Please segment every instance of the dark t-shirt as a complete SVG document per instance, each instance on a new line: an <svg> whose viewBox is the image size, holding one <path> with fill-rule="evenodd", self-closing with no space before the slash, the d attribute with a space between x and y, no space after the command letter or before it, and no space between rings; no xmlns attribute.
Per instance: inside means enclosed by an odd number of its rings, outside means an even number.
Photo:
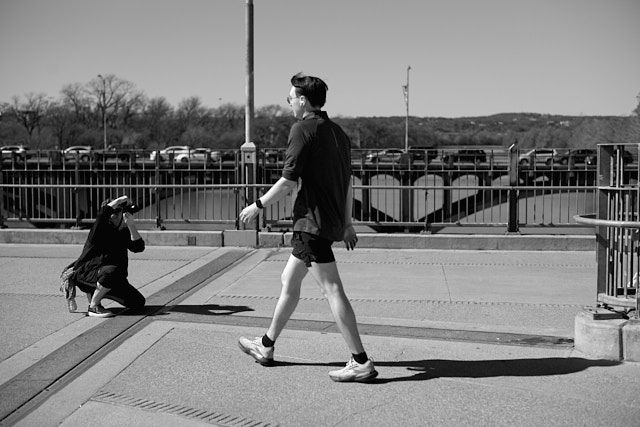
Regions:
<svg viewBox="0 0 640 427"><path fill-rule="evenodd" d="M294 231L304 231L334 241L342 241L345 223L345 204L351 176L350 147L350 140L342 128L330 120L325 112L321 111L309 114L302 120L293 125L289 135L283 175L287 180L300 181L293 210Z"/></svg>

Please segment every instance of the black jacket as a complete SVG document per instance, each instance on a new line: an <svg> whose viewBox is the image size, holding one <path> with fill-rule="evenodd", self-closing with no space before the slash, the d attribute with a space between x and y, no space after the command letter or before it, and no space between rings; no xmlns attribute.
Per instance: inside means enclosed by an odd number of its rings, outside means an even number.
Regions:
<svg viewBox="0 0 640 427"><path fill-rule="evenodd" d="M105 265L114 265L122 268L125 273L125 277L129 274L127 273L128 265L128 251L136 253L144 251L145 247L145 243L143 239L131 240L130 232L127 226L120 230L116 230L109 222L109 218L114 211L110 206L106 205L100 211L96 220L91 229L83 248L81 255L75 262L71 264L74 270L72 278L76 281L86 282L86 277L94 276L96 270Z"/></svg>

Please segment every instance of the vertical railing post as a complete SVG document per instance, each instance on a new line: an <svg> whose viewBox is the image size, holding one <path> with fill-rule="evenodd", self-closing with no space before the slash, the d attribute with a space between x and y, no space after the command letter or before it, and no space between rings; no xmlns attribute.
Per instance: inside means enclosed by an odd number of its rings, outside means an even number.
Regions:
<svg viewBox="0 0 640 427"><path fill-rule="evenodd" d="M453 180L453 174L452 169L453 165L453 160L449 160L447 167L449 169L445 172L444 172L442 177L443 181L442 202L442 217L440 222L445 222L449 221L452 213L451 208L452 199L451 188Z"/></svg>
<svg viewBox="0 0 640 427"><path fill-rule="evenodd" d="M75 161L74 180L75 185L74 189L75 211L75 228L80 228L81 224L80 203L80 191L78 186L80 183L79 160L79 153L80 152L76 151L75 156Z"/></svg>
<svg viewBox="0 0 640 427"><path fill-rule="evenodd" d="M516 147L517 142L509 146L509 185L510 187L508 191L508 220L507 233L519 233L518 214L518 192L517 188L518 184L519 167L518 162L518 151Z"/></svg>
<svg viewBox="0 0 640 427"><path fill-rule="evenodd" d="M363 167L362 169L363 173L361 177L362 189L362 214L361 221L371 221L371 191L370 184L371 182L370 175Z"/></svg>
<svg viewBox="0 0 640 427"><path fill-rule="evenodd" d="M596 201L597 212L596 219L610 219L610 205L611 195L610 191L605 189L613 187L611 163L612 161L612 147L608 145L599 145L597 156L597 177L598 192ZM609 264L609 233L614 232L607 227L599 225L596 228L596 245L597 276L596 301L599 294L605 294L607 289Z"/></svg>
<svg viewBox="0 0 640 427"><path fill-rule="evenodd" d="M154 190L155 194L156 212L156 229L165 229L162 225L161 210L161 176L160 171L161 157L160 150L155 150L155 183L156 185Z"/></svg>
<svg viewBox="0 0 640 427"><path fill-rule="evenodd" d="M256 200L256 188L255 188L257 173L257 148L255 143L251 142L246 142L240 147L241 155L241 170L242 172L241 181L244 188L244 206L251 204ZM246 229L245 223L239 222L238 225L241 230ZM259 217L256 220L256 226L259 230Z"/></svg>
<svg viewBox="0 0 640 427"><path fill-rule="evenodd" d="M0 229L8 228L7 227L7 226L4 222L4 218L3 214L4 210L4 201L5 191L3 185L3 177L2 156L0 152Z"/></svg>
<svg viewBox="0 0 640 427"><path fill-rule="evenodd" d="M401 157L401 168L403 169L400 173L400 182L402 187L401 192L401 221L405 223L413 222L413 204L414 202L413 191L411 187L412 181L412 176L411 171L412 161L410 153L404 152ZM405 225L405 230L408 228Z"/></svg>

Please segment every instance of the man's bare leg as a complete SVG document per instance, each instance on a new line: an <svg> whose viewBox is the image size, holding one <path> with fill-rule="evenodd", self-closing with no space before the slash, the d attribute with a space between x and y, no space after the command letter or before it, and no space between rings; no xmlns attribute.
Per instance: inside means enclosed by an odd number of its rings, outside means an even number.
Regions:
<svg viewBox="0 0 640 427"><path fill-rule="evenodd" d="M336 323L346 342L348 347L352 354L359 354L364 352L364 348L358 331L355 313L344 291L343 285L335 262L329 263L313 263L309 270L321 289L329 304Z"/></svg>
<svg viewBox="0 0 640 427"><path fill-rule="evenodd" d="M303 261L291 255L281 275L282 286L280 295L274 311L274 313L267 335L271 340L275 341L281 333L289 319L295 310L299 301L300 295L301 284L308 271L306 266Z"/></svg>

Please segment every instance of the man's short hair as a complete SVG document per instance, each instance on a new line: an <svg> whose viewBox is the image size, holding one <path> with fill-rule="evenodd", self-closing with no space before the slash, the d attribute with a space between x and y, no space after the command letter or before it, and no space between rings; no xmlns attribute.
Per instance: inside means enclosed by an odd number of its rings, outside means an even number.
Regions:
<svg viewBox="0 0 640 427"><path fill-rule="evenodd" d="M317 107L323 107L326 101L326 94L328 87L324 81L318 77L308 76L302 73L298 73L291 78L291 83L296 89L296 93L298 96L302 95L306 97L312 106Z"/></svg>

